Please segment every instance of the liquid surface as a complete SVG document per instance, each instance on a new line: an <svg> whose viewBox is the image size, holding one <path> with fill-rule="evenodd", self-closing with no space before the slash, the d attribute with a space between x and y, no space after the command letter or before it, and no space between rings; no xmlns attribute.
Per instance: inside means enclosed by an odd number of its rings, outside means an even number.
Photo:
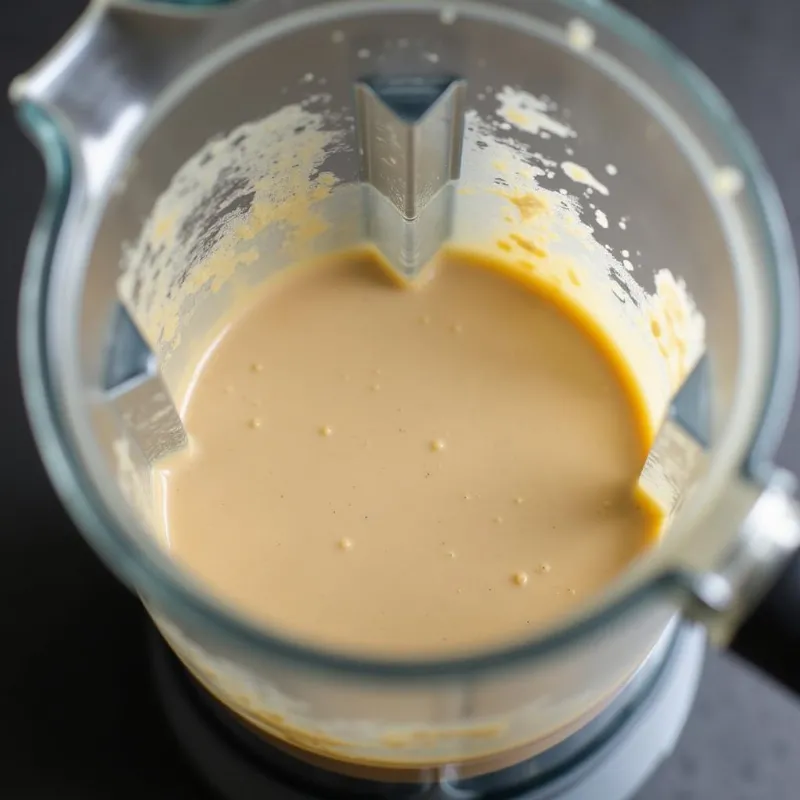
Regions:
<svg viewBox="0 0 800 800"><path fill-rule="evenodd" d="M198 367L184 399L185 421L194 448L163 463L164 519L170 550L216 594L280 633L336 649L384 655L444 654L510 643L550 624L608 584L656 538L661 518L634 490L649 444L645 416L633 386L602 335L545 287L525 283L478 259L453 255L428 285L414 291L397 288L368 255L355 255L289 271L273 281L229 322Z"/></svg>

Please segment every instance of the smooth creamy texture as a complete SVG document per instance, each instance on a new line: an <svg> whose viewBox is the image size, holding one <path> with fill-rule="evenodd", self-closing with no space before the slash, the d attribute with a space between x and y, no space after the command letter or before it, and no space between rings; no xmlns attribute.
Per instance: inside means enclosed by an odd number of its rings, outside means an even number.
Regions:
<svg viewBox="0 0 800 800"><path fill-rule="evenodd" d="M334 261L292 269L269 281L260 295L234 314L196 370L183 401L185 422L194 447L162 464L165 529L171 552L219 595L265 625L321 646L387 655L439 654L508 643L550 624L603 587L656 538L661 515L633 491L650 442L645 415L632 382L593 323L559 301L552 285L510 278L498 264L453 254L428 285L414 291L397 288L369 255L350 254Z"/></svg>

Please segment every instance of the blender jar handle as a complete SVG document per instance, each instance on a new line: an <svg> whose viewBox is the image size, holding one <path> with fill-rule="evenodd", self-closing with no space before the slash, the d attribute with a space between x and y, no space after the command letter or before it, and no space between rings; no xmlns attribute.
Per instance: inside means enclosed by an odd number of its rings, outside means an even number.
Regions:
<svg viewBox="0 0 800 800"><path fill-rule="evenodd" d="M146 132L142 124L172 84L192 78L211 46L226 41L226 28L215 25L225 8L213 8L210 3L131 2L124 0L101 2L94 0L58 44L34 68L14 79L9 90L11 101L20 108L33 107L56 126L65 142L73 165L71 198L92 204L100 200L117 176L115 172L134 140Z"/></svg>
<svg viewBox="0 0 800 800"><path fill-rule="evenodd" d="M691 584L692 602L686 614L705 624L715 644L727 646L792 689L800 692L800 505L793 496L796 480L789 472L775 468L762 493L758 496L741 524L736 543L724 553L720 563L713 570L692 573ZM756 487L746 478L739 488L747 493Z"/></svg>
<svg viewBox="0 0 800 800"><path fill-rule="evenodd" d="M205 5L194 7L128 0L93 0L74 25L38 64L12 82L9 93L21 124L44 158L46 170L46 193L28 249L20 297L20 320L44 320L52 296L64 303L63 285L90 244L106 197L124 182L126 157L138 139L147 134L147 115L165 101L172 85L199 79L197 73L211 49L225 45L232 34L225 25L216 25L226 10ZM108 561L125 566L132 563L124 547L105 535L105 519L85 502L83 486L75 475L73 461L63 441L62 421L66 415L63 387L48 365L52 359L51 342L59 340L64 332L53 325L48 331L43 324L19 324L20 368L29 379L23 381L24 398L35 437L54 486L74 518L79 519L88 539ZM119 571L127 582L134 583L127 566Z"/></svg>

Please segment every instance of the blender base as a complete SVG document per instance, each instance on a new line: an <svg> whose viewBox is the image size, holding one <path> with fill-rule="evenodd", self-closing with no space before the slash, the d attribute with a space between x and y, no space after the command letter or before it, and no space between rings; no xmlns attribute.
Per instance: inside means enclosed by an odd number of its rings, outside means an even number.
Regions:
<svg viewBox="0 0 800 800"><path fill-rule="evenodd" d="M150 642L156 687L168 720L188 761L224 800L343 800L347 798L423 800L622 800L630 799L661 762L672 752L692 706L701 672L706 640L702 627L682 622L655 676L635 698L613 708L552 750L569 750L569 757L557 759L558 767L543 773L539 765L547 753L503 771L504 780L494 781L492 775L451 784L444 780L428 784L385 784L348 778L310 766L274 748L239 722L237 717L205 691L190 676L154 629Z"/></svg>

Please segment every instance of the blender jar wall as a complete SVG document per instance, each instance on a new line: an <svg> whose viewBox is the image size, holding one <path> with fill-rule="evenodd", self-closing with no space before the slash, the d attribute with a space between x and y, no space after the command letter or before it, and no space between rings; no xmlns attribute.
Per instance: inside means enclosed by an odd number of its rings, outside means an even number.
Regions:
<svg viewBox="0 0 800 800"><path fill-rule="evenodd" d="M400 667L351 685L346 706L326 705L347 680L340 675L371 672L363 662L314 657L280 638L244 633L247 624L224 611L172 565L119 505L120 494L97 490L97 474L120 472L120 441L127 442L118 418L98 393L117 290L116 266L124 255L123 295L174 382L180 372L180 343L211 327L230 289L260 280L270 270L360 239L356 149L352 121L352 81L366 72L408 69L432 76L446 71L468 79L473 148L466 156L455 243L491 250L519 224L510 198L535 174L542 187L577 199L556 200L560 240L547 243L563 258L584 254L580 265L634 327L654 271L664 268L685 281L705 320L715 414L715 443L732 424L731 408L738 403L734 446L728 443L725 471L737 467L753 429L771 360L765 315L772 264L753 196L729 191L737 170L718 173L718 167L739 166L739 154L718 122L703 115L697 96L670 72L671 64L646 55L647 38L620 15L608 15L616 28L599 26L597 48L566 34L573 12L567 3L540 2L534 14L504 13L501 8L529 10L527 4L346 3L316 8L314 2L295 2L298 15L275 22L265 2L231 10L194 42L196 64L205 56L205 80L194 87L184 75L161 94L132 103L132 130L148 132L114 168L115 192L104 198L87 265L60 265L72 287L78 331L63 346L80 355L80 363L50 353L54 382L77 365L79 392L64 392L72 416L91 415L91 424L66 437L78 456L76 469L86 469L85 496L104 508L108 536L123 541L127 561L115 565L137 589L181 656L215 693L274 731L310 744L316 729L348 740L353 757L415 762L433 752L443 760L460 760L489 752L475 731L499 724L491 749L506 749L562 731L602 706L636 670L667 629L676 604L663 595L644 595L616 626L573 642L578 630L508 658L506 674L496 671L502 660L480 661L470 676L466 662L441 669L451 683L422 685ZM299 110L285 112L283 136L260 129L273 149L255 147L236 172L237 149L250 146L231 131L304 101ZM299 236L281 187L314 201L315 213L333 223L319 236ZM147 510L146 466L129 447L126 478L133 505ZM439 726L422 748L387 746L398 725L408 732ZM670 394L669 369L659 372L651 413L656 426ZM141 220L173 189L173 212L150 218L141 237ZM486 138L505 166L487 173ZM658 352L658 343L642 337L633 352ZM183 184L174 177L204 147ZM522 117L497 113L503 103L517 103ZM252 163L277 151L284 154L261 170ZM281 217L259 216L258 208L280 209ZM564 162L587 168L577 173ZM213 170L218 157L226 169Z"/></svg>
<svg viewBox="0 0 800 800"><path fill-rule="evenodd" d="M330 760L329 767L346 772L352 764L398 771L408 781L418 769L450 767L450 776L464 778L496 771L552 749L609 709L614 715L593 733L595 745L623 713L647 694L671 648L676 632L675 599L666 582L658 591L642 593L626 614L609 614L602 624L589 626L581 635L556 647L533 648L523 654L513 648L465 659L459 657L439 665L396 662L368 672L345 665L332 653L312 665L300 664L295 657L244 646L202 625L177 625L161 615L159 607L147 604L165 639L201 684L260 731L301 751ZM550 773L576 754L569 748L555 751L535 770ZM610 709L621 691L626 691L622 707Z"/></svg>
<svg viewBox="0 0 800 800"><path fill-rule="evenodd" d="M352 192L358 177L352 126L352 81L357 76L383 70L440 71L467 76L474 100L463 171L454 242L492 251L498 238L521 229L518 220L504 221L516 192L530 191L532 174L523 167L556 166L538 177L556 197L559 189L576 190L559 168L564 161L580 161L611 185L604 165L614 164L618 176L606 202L600 190L581 199L591 220L590 196L607 218L631 225L627 238L617 223L613 232L657 268L696 263L707 255L695 249L718 246L711 262L725 263L724 241L710 205L683 154L647 112L606 75L592 69L562 44L542 40L532 49L530 35L487 21L461 20L458 26L438 26L446 35L425 37L427 15L406 15L392 21L389 39L384 15L302 30L254 51L211 78L155 129L139 154L125 191L109 207L99 239L108 231L111 250L120 246L113 220L136 218L127 204L141 199L155 176L170 174L165 161L190 150L185 141L227 132L184 165L150 217L144 239L128 257L127 300L171 373L182 356L182 342L193 342L224 308L225 290L241 282L258 282L269 270L359 241L360 195ZM398 704L404 714L397 718L373 698L359 705L374 714L375 731L365 738L353 732L369 720L358 715L357 693L347 692L348 702L326 712L324 702L311 700L320 687L315 681L292 682L286 691L271 665L242 674L229 659L207 655L171 628L171 642L214 692L274 734L344 741L337 753L356 759L414 761L423 757L474 758L488 747L474 732L502 720L511 730L489 743L501 750L555 736L600 707L634 670L657 640L670 616L661 615L642 641L627 627L621 645L611 634L573 658L577 666L527 670L523 687L506 675L514 700L488 708L486 687L473 691L450 687L463 700L447 703L441 689ZM552 98L569 116L569 123L552 114L550 139L477 121L490 118L515 85ZM406 746L400 758L378 742L403 735L389 726L465 726L473 731L435 748ZM589 254L576 260L579 267L609 269L600 227L594 241L584 240ZM257 76L276 75L275 63L284 67L276 86L260 84L260 92L231 92ZM330 225L313 241L307 234L309 213ZM291 75L288 65L297 51L316 55L302 61L303 74ZM674 233L693 227L699 217L709 231L703 238ZM488 67L484 47L502 39L504 45ZM334 173L337 182L327 195L319 174ZM294 717L285 704L310 703L306 713ZM657 189L636 179L646 166ZM525 710L515 725L507 717L519 703ZM172 318L181 308L190 320L175 326ZM437 720L443 704L459 711ZM275 112L270 124L246 123ZM683 214L668 212L676 194ZM538 705L536 715L524 706L526 696ZM736 328L729 308L719 318ZM650 128L662 135L624 135ZM602 137L602 129L621 131L618 137ZM279 715L292 732L269 721ZM560 125L578 134L556 135ZM608 147L609 138L620 142L620 150ZM504 696L494 680L494 699ZM150 212L152 194L141 206ZM248 693L250 679L261 688ZM591 128L585 145L580 131ZM457 716L469 707L470 720ZM210 671L207 663L228 665ZM283 214L285 203L296 217ZM498 169L506 185L497 184Z"/></svg>

